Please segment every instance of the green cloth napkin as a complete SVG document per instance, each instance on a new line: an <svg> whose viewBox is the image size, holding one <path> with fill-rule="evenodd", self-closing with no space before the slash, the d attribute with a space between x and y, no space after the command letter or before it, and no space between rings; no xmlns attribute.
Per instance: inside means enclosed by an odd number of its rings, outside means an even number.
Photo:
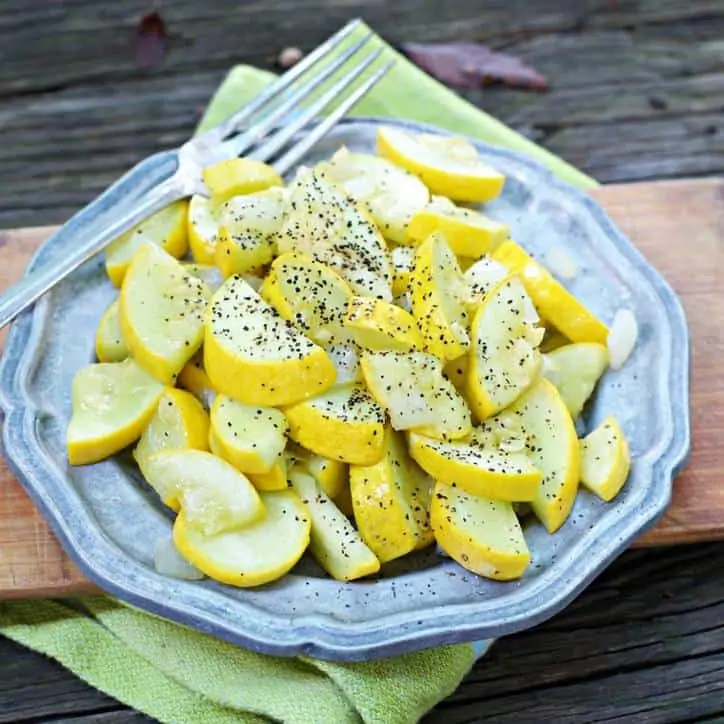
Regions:
<svg viewBox="0 0 724 724"><path fill-rule="evenodd" d="M266 722L270 719L293 724L412 723L454 691L479 655L487 650L487 642L443 647L368 663L340 664L302 658L278 658L250 652L124 605L106 596L67 600L0 602L0 632L13 640L52 657L88 683L120 701L166 724L221 724ZM409 119L432 124L530 154L566 180L583 188L595 186L596 182L472 106L388 48L384 53L397 56L397 65L355 109L355 114ZM214 96L199 129L214 125L257 93L275 76L258 69L242 66L232 69ZM376 37L371 45L385 45Z"/></svg>

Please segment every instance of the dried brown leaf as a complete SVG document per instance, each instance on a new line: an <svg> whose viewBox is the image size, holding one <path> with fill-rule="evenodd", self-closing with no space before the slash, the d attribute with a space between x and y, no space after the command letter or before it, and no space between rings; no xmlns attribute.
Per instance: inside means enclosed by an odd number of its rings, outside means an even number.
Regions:
<svg viewBox="0 0 724 724"><path fill-rule="evenodd" d="M510 86L539 91L546 90L549 86L546 77L539 73L515 56L495 51L483 44L467 42L452 42L454 43L431 44L411 43L402 45L404 51L413 62L428 73L447 85L464 89L470 89L493 83L500 83Z"/></svg>
<svg viewBox="0 0 724 724"><path fill-rule="evenodd" d="M168 39L165 21L158 11L153 11L143 16L138 22L136 38L136 55L138 64L143 67L150 68L161 62L166 52Z"/></svg>

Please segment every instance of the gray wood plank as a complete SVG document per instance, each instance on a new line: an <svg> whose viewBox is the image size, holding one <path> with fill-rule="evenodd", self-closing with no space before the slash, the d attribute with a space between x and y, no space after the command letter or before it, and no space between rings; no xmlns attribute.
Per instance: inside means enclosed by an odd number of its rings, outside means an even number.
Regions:
<svg viewBox="0 0 724 724"><path fill-rule="evenodd" d="M468 93L468 98L603 181L722 173L724 161L717 129L724 114L724 51L720 39L724 30L724 4L701 1L646 3L642 10L633 2L605 3L537 0L534 12L513 13L520 3L456 0L436 6L434 15L411 0L403 0L390 9L384 3L330 0L237 3L229 0L201 4L187 0L164 3L162 11L169 28L169 52L160 65L148 72L136 67L135 24L149 4L136 0L103 5L88 0L58 3L0 0L0 37L5 61L0 66L0 121L4 142L0 151L0 175L13 181L13 192L0 198L0 222L4 227L28 222L28 202L21 199L31 193L36 223L57 223L88 201L134 162L155 150L179 144L187 137L224 72L237 61L270 66L279 49L290 43L308 49L357 12L394 43L408 40L483 39L518 54L550 77L553 90L543 95L492 87Z"/></svg>
<svg viewBox="0 0 724 724"><path fill-rule="evenodd" d="M712 562L718 556L722 546L711 544L650 551L640 550L627 553L565 611L537 629L501 639L471 673L456 693L425 719L432 724L457 724L488 721L501 722L600 722L610 719L638 722L687 722L724 714L724 577L712 573ZM86 686L51 662L0 638L0 723L27 721L29 717L94 715L98 712L115 711L113 701Z"/></svg>
<svg viewBox="0 0 724 724"><path fill-rule="evenodd" d="M0 724L41 719L46 717L78 713L92 713L119 708L118 703L71 675L57 663L30 651L0 636Z"/></svg>
<svg viewBox="0 0 724 724"><path fill-rule="evenodd" d="M154 720L139 713L127 710L117 710L113 711L103 712L70 717L53 718L52 720L46 719L37 724L48 724L52 721L53 724L151 724Z"/></svg>
<svg viewBox="0 0 724 724"><path fill-rule="evenodd" d="M596 681L526 692L481 702L475 701L462 704L447 703L427 719L428 724L448 722L447 713L452 712L456 722L520 722L532 724L551 721L574 724L618 721L669 724L677 722L697 722L708 716L721 714L724 697L724 654L700 662L683 662L664 667L653 667L633 672L626 672Z"/></svg>

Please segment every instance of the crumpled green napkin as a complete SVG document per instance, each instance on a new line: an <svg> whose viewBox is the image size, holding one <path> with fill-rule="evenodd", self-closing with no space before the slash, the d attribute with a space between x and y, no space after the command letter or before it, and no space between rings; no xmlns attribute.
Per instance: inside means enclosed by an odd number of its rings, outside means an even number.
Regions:
<svg viewBox="0 0 724 724"><path fill-rule="evenodd" d="M380 82L354 108L352 116L375 116L412 120L433 125L476 138L489 143L525 153L547 167L567 182L585 189L595 187L599 184L593 179L466 101L418 68L375 36L368 44L368 48L385 47L385 57L396 58L396 64ZM248 99L259 93L275 76L271 73L247 66L238 66L229 73L209 105L199 127L199 131L205 130L226 118ZM364 25L357 32L357 36L369 29Z"/></svg>
<svg viewBox="0 0 724 724"><path fill-rule="evenodd" d="M303 658L278 658L250 652L118 603L106 596L67 600L0 602L0 633L53 658L93 686L140 711L167 724L224 724L275 721L304 724L338 724L353 723L406 724L418 721L422 715L455 690L478 656L487 651L487 642L442 647L368 663L340 664ZM567 181L585 188L596 186L596 182L472 106L399 56L396 66L355 109L355 114L403 118L426 122L530 154ZM214 96L200 125L201 130L226 117L274 78L272 74L245 66L233 68ZM369 46L385 44L378 37ZM397 55L387 47L385 54Z"/></svg>

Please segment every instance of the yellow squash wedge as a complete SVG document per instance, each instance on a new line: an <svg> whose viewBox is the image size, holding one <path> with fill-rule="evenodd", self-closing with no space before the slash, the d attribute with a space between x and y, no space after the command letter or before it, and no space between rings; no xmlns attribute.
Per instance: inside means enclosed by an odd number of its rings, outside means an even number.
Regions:
<svg viewBox="0 0 724 724"><path fill-rule="evenodd" d="M501 173L482 161L475 147L467 139L429 134L416 134L398 128L381 127L377 136L377 149L378 153L414 174L419 176L433 194L444 196L455 201L484 202L494 199L501 193L505 179Z"/></svg>
<svg viewBox="0 0 724 724"><path fill-rule="evenodd" d="M483 447L459 441L446 442L411 433L409 437L410 454L419 465L436 480L456 486L471 494L499 500L514 502L533 501L543 476L522 451L509 452L498 447Z"/></svg>
<svg viewBox="0 0 724 724"><path fill-rule="evenodd" d="M264 517L264 506L259 496L249 480L226 461L209 452L189 449L166 449L146 458L144 465L144 477L168 506L182 509L187 523L207 536L251 524Z"/></svg>
<svg viewBox="0 0 724 724"><path fill-rule="evenodd" d="M270 491L283 490L289 487L287 475L288 467L286 456L284 454L276 459L272 466L268 471L261 473L246 472L245 475L258 491ZM213 429L210 428L208 441L211 452L218 457L228 461L229 452L223 448L216 435Z"/></svg>
<svg viewBox="0 0 724 724"><path fill-rule="evenodd" d="M470 411L463 398L450 381L443 376L441 362L432 355L420 352L405 353L391 352L368 352L363 357L361 363L364 378L370 393L389 414L392 428L396 430L411 430L440 439L458 439L466 436L472 428Z"/></svg>
<svg viewBox="0 0 724 724"><path fill-rule="evenodd" d="M292 323L311 340L321 345L336 345L348 343L352 337L345 327L345 316L353 293L346 281L330 268L302 254L286 252L275 259L259 293L282 317Z"/></svg>
<svg viewBox="0 0 724 724"><path fill-rule="evenodd" d="M468 289L468 306L473 314L478 304L484 300L488 293L507 277L512 275L505 266L485 255L468 267L463 276Z"/></svg>
<svg viewBox="0 0 724 724"><path fill-rule="evenodd" d="M311 528L309 513L297 494L291 490L260 493L265 511L265 516L253 524L215 535L207 535L190 524L185 510L178 515L173 530L173 541L184 558L209 577L219 582L243 588L259 586L278 579L291 570L301 557L309 544Z"/></svg>
<svg viewBox="0 0 724 724"><path fill-rule="evenodd" d="M430 521L437 543L446 553L463 567L479 575L495 580L505 581L519 578L530 563L531 557L519 521L511 503L477 496L439 481L433 491L430 513Z"/></svg>
<svg viewBox="0 0 724 724"><path fill-rule="evenodd" d="M379 572L381 562L364 542L351 523L339 509L312 476L300 470L291 470L290 477L292 484L307 509L311 522L310 552L322 567L336 580L345 581L355 580Z"/></svg>
<svg viewBox="0 0 724 724"><path fill-rule="evenodd" d="M344 278L357 295L374 297L390 301L392 297L391 291L392 271L385 241L367 212L346 195L344 191L324 175L309 169L300 169L290 188L290 211L278 236L279 253L296 252L305 254L330 267Z"/></svg>
<svg viewBox="0 0 724 724"><path fill-rule="evenodd" d="M433 541L428 519L428 513L432 481L408 455L403 436L389 428L385 432L384 456L375 464L370 466L350 465L350 488L355 518L361 537L382 563L395 559L428 545Z"/></svg>
<svg viewBox="0 0 724 724"><path fill-rule="evenodd" d="M188 240L191 253L195 262L199 264L210 265L214 264L214 259L219 227L219 209L209 198L196 194L190 197L188 212Z"/></svg>
<svg viewBox="0 0 724 724"><path fill-rule="evenodd" d="M172 384L183 367L200 347L204 338L203 316L211 294L209 288L198 278L188 273L180 263L157 246L148 244L139 250L128 269L120 294L120 323L125 343L134 359L151 374L166 384Z"/></svg>
<svg viewBox="0 0 724 724"><path fill-rule="evenodd" d="M384 411L370 394L361 385L345 385L335 387L322 394L283 409L289 424L290 437L305 448L320 455L343 462L365 465L374 463L382 457L385 417Z"/></svg>
<svg viewBox="0 0 724 724"><path fill-rule="evenodd" d="M120 322L120 304L118 299L111 303L102 317L97 328L95 349L97 358L101 362L120 362L128 357L128 350L123 338Z"/></svg>
<svg viewBox="0 0 724 724"><path fill-rule="evenodd" d="M218 206L236 196L250 194L276 186L283 186L283 181L277 172L267 164L250 158L231 158L206 167L202 172L202 177L210 193L214 204Z"/></svg>
<svg viewBox="0 0 724 724"><path fill-rule="evenodd" d="M619 492L625 483L630 469L630 453L628 443L622 430L614 417L608 416L599 426L580 441L580 470L581 482L585 487L605 501L611 501Z"/></svg>
<svg viewBox="0 0 724 724"><path fill-rule="evenodd" d="M350 332L355 343L364 349L375 351L386 350L405 352L413 350L422 350L424 342L414 317L403 309L389 302L363 297L352 297L349 301L344 327Z"/></svg>
<svg viewBox="0 0 724 724"><path fill-rule="evenodd" d="M282 458L286 444L288 425L284 414L276 408L246 405L232 399L225 395L217 395L210 412L210 425L216 441L218 451L222 457L244 473L268 473Z"/></svg>
<svg viewBox="0 0 724 724"><path fill-rule="evenodd" d="M213 296L206 315L204 351L204 367L215 389L245 404L268 406L288 405L321 394L334 383L336 375L334 365L324 350L306 338L290 323L283 319L240 277L231 277Z"/></svg>
<svg viewBox="0 0 724 724"><path fill-rule="evenodd" d="M166 388L159 400L155 412L143 433L134 451L134 457L143 474L147 458L162 450L171 449L189 449L208 450L209 417L199 401L187 391L171 388Z"/></svg>
<svg viewBox="0 0 724 724"><path fill-rule="evenodd" d="M219 229L213 259L226 279L234 274L256 274L261 272L274 258L277 253L277 235L281 228L288 206L288 192L282 188L270 188L270 189L247 195L234 197L225 203L220 211Z"/></svg>
<svg viewBox="0 0 724 724"><path fill-rule="evenodd" d="M512 273L519 275L543 320L552 325L573 342L591 342L605 345L608 337L608 328L545 269L512 240L507 240L493 252L492 258L502 264Z"/></svg>
<svg viewBox="0 0 724 724"><path fill-rule="evenodd" d="M563 345L545 356L544 376L555 385L574 419L579 415L601 376L608 367L609 359L607 348L603 345L592 343L576 343Z"/></svg>
<svg viewBox="0 0 724 724"><path fill-rule="evenodd" d="M495 221L477 211L457 206L447 198L442 196L433 196L429 204L412 217L409 226L409 237L417 242L423 242L432 234L438 232L443 235L453 252L458 256L477 259L495 248L509 236L509 228L506 224Z"/></svg>
<svg viewBox="0 0 724 724"><path fill-rule="evenodd" d="M355 201L365 206L384 237L398 243L405 243L408 238L408 228L411 218L429 202L429 192L425 185L414 175L385 159L372 155L352 153L344 146L335 153L329 162L320 164L318 168L329 178L340 185Z"/></svg>
<svg viewBox="0 0 724 724"><path fill-rule="evenodd" d="M138 439L153 415L159 399L164 391L164 386L144 370L133 359L129 358L121 362L92 364L82 368L75 374L72 386L72 412L66 435L68 458L71 465L81 465L98 462L120 451Z"/></svg>
<svg viewBox="0 0 724 724"><path fill-rule="evenodd" d="M105 256L106 271L113 285L120 288L128 268L135 254L144 244L151 243L157 245L173 257L180 258L186 254L188 248L187 229L188 202L184 200L173 203L148 218L110 244L106 247Z"/></svg>
<svg viewBox="0 0 724 724"><path fill-rule="evenodd" d="M390 253L393 274L392 281L392 292L395 297L403 295L408 291L411 273L414 267L415 255L415 248L407 246L397 246L392 249Z"/></svg>
<svg viewBox="0 0 724 724"><path fill-rule="evenodd" d="M539 375L542 361L538 348L544 334L543 328L537 326L539 319L534 307L523 285L517 277L508 277L490 291L477 308L471 328L472 346L469 356L467 399L474 413L481 421L507 407L532 385Z"/></svg>
<svg viewBox="0 0 724 724"><path fill-rule="evenodd" d="M579 479L579 445L573 421L561 397L554 386L545 379L541 379L508 408L490 421L490 428L496 431L503 430L506 435L511 431L517 431L524 443L526 452L534 466L543 473L543 479L531 504L534 512L551 534L559 529L567 519L576 497Z"/></svg>
<svg viewBox="0 0 724 724"><path fill-rule="evenodd" d="M426 350L444 360L454 359L464 354L471 344L468 332L469 320L467 305L468 292L456 258L442 235L436 232L416 249L415 263L409 281L413 314L422 334Z"/></svg>

